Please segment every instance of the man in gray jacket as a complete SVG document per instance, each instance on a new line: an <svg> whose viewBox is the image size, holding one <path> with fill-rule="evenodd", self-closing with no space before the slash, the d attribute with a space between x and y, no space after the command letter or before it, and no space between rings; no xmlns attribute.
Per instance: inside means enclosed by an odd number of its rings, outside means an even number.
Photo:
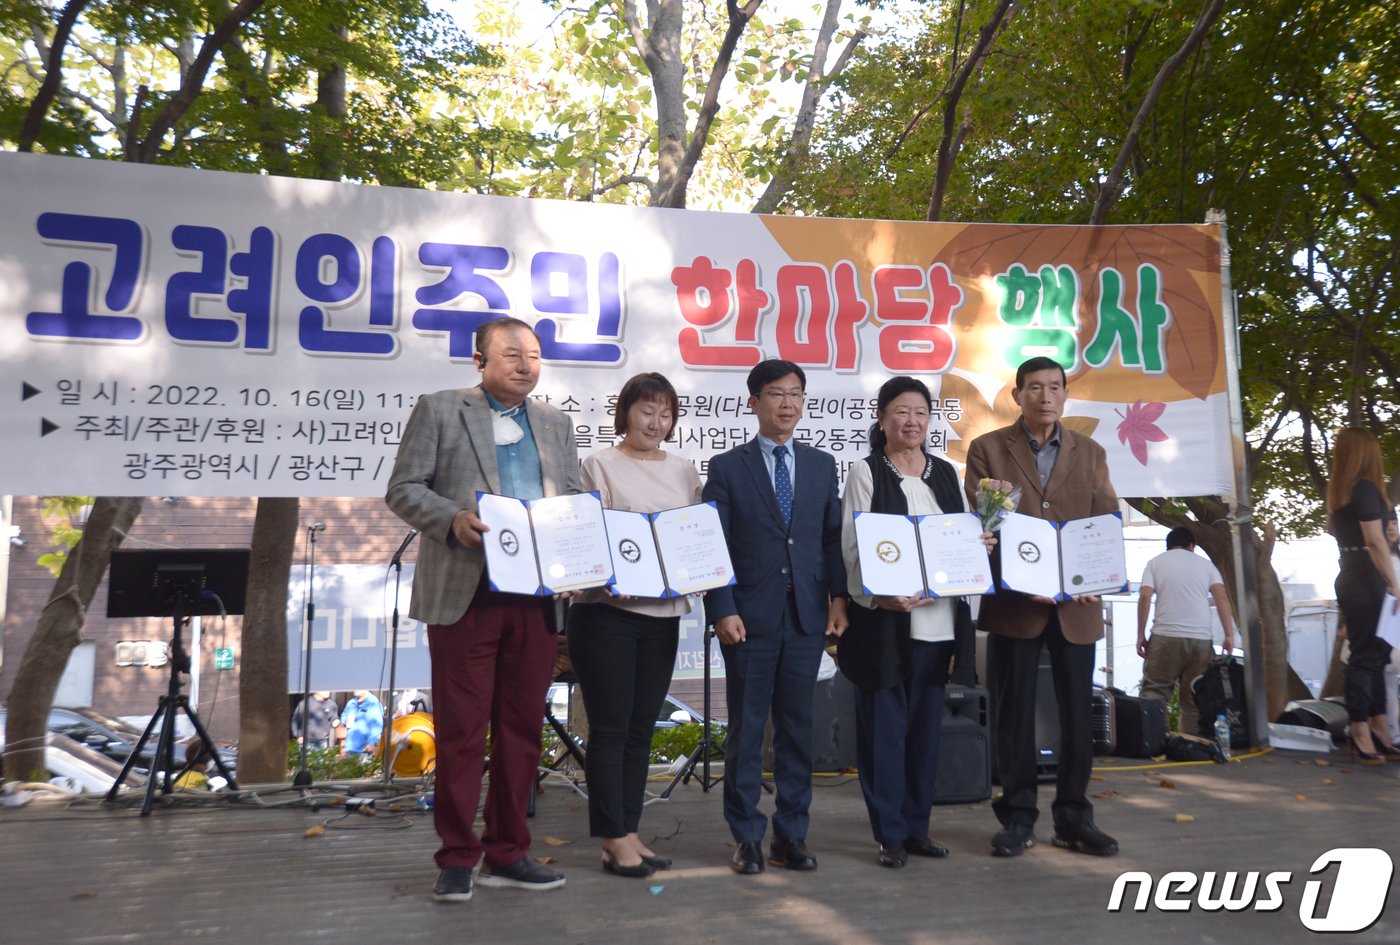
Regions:
<svg viewBox="0 0 1400 945"><path fill-rule="evenodd" d="M477 514L476 491L530 499L581 491L579 464L571 420L559 410L529 396L540 379L540 344L531 326L508 316L485 323L476 331L474 360L482 375L479 387L441 391L418 399L405 430L385 499L394 512L422 534L409 615L426 623L432 666L436 750L435 826L442 842L435 859L441 870L433 894L438 901L470 900L474 884L539 890L562 887L565 877L528 857L530 838L526 814L541 747L541 719L557 648L552 600L493 591L486 577L483 543L494 538ZM493 723L489 789L483 815L485 828L480 838L472 829L481 789L488 721ZM488 871L477 874L483 857Z"/></svg>

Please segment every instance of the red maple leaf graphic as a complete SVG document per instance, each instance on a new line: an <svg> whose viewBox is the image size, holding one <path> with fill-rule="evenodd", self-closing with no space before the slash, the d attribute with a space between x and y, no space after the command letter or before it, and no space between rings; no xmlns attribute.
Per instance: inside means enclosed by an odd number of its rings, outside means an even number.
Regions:
<svg viewBox="0 0 1400 945"><path fill-rule="evenodd" d="M1158 402L1145 404L1140 400L1127 407L1126 412L1115 410L1123 419L1117 429L1120 442L1128 444L1135 458L1144 466L1148 464L1147 442L1162 442L1171 439L1154 423L1165 411L1166 404Z"/></svg>

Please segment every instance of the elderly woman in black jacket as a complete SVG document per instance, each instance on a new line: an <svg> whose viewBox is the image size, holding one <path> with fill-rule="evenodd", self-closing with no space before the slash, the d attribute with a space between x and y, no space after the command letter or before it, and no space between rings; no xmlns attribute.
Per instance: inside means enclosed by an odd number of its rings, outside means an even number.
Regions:
<svg viewBox="0 0 1400 945"><path fill-rule="evenodd" d="M855 541L854 513L867 511L916 515L966 511L965 500L953 465L926 451L932 402L928 387L913 377L897 376L882 385L877 398L877 422L871 429L869 457L852 467L843 496L843 551L851 596L850 625L837 643L840 668L856 685L857 756L860 782L883 867L904 867L908 856L945 857L949 850L929 838L929 823L941 735L944 694L957 639L971 640L972 627L968 604L963 598L893 597L865 595ZM983 534L989 548L995 541L990 534Z"/></svg>

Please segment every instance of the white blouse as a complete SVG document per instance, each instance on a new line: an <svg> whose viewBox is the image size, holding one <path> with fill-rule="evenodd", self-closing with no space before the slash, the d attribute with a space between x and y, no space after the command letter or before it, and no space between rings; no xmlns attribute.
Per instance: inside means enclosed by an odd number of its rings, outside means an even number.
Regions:
<svg viewBox="0 0 1400 945"><path fill-rule="evenodd" d="M873 496L873 478L869 463L862 461L854 464L848 476L842 501L842 553L848 577L848 590L853 601L862 606L873 609L872 596L864 593L859 563L854 523L854 512L870 510ZM911 611L911 637L916 640L933 642L954 640L954 601L950 598L940 598L933 603L920 606ZM919 477L901 475L901 488L906 498L909 515L936 514L942 512L931 490Z"/></svg>

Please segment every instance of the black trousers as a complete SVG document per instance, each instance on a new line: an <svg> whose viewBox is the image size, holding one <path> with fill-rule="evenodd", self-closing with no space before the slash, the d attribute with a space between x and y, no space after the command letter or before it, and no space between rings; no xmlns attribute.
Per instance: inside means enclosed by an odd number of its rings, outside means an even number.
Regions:
<svg viewBox="0 0 1400 945"><path fill-rule="evenodd" d="M1092 678L1095 644L1071 644L1062 635L1058 614L1053 614L1041 636L1029 640L992 634L989 639L989 676L998 769L1003 792L993 803L994 812L1003 825L1033 826L1038 816L1037 797L1036 692L1042 646L1049 652L1060 725L1060 739L1053 818L1056 828L1071 828L1092 820L1092 806L1086 796L1093 762L1092 727Z"/></svg>
<svg viewBox="0 0 1400 945"><path fill-rule="evenodd" d="M1343 554L1342 569L1334 585L1350 645L1350 654L1344 674L1344 697L1350 722L1363 723L1373 716L1386 714L1386 700L1384 686L1384 668L1389 659L1391 646L1377 636L1376 629L1379 623L1386 589L1375 569L1355 564Z"/></svg>
<svg viewBox="0 0 1400 945"><path fill-rule="evenodd" d="M1390 659L1391 646L1374 633L1353 642L1344 675L1344 698L1350 722L1363 723L1377 715L1385 715L1387 711L1384 670Z"/></svg>
<svg viewBox="0 0 1400 945"><path fill-rule="evenodd" d="M585 773L589 791L590 835L613 839L637 832L642 811L654 726L670 685L678 644L679 618L642 615L605 604L586 604L569 607L567 623L568 648L589 720Z"/></svg>

